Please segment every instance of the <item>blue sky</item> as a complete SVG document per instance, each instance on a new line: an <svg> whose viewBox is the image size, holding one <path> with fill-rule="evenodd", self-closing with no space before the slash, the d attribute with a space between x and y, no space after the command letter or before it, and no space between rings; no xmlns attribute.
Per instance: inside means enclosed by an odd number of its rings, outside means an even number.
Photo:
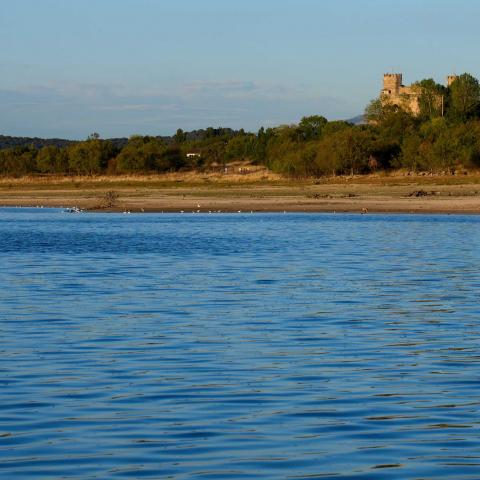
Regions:
<svg viewBox="0 0 480 480"><path fill-rule="evenodd" d="M275 0L0 0L0 134L51 137L83 138L95 130L103 137L126 136L133 134L170 134L180 127L186 130L211 126L227 126L255 131L260 127L298 122L303 115L321 114L330 119L350 118L362 112L367 102L379 94L383 72L403 71L405 84L429 76L441 82L447 74L468 72L479 77L480 61L478 57L480 2L472 0Z"/></svg>

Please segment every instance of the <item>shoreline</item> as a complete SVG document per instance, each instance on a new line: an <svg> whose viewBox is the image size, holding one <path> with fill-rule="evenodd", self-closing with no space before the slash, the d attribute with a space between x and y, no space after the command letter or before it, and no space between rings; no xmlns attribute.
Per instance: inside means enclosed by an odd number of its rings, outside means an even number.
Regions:
<svg viewBox="0 0 480 480"><path fill-rule="evenodd" d="M272 215L293 214L316 215L362 215L378 216L385 215L398 216L402 215L423 216L479 216L480 212L463 210L461 211L426 210L416 211L391 210L362 212L357 210L277 210L270 210L212 211L202 211L198 212L192 211L166 210L161 210L153 209L141 211L117 209L83 209L78 213L86 213L127 214L138 215L147 214L170 215L174 214L179 215L242 215L240 214L249 215L257 214ZM27 205L18 206L0 205L0 210L9 208L14 209L54 209L65 210L71 207L63 207Z"/></svg>
<svg viewBox="0 0 480 480"><path fill-rule="evenodd" d="M239 178L231 176L207 177L182 175L106 177L77 177L0 179L0 207L46 207L69 208L76 206L89 211L108 212L132 212L207 213L220 212L230 213L243 212L364 213L435 214L480 214L480 174L465 176L381 176L383 175L293 180L281 178L258 179L245 176Z"/></svg>
<svg viewBox="0 0 480 480"><path fill-rule="evenodd" d="M455 214L480 215L480 199L476 200L475 205L463 198L459 197L446 200L440 198L438 202L402 202L395 198L372 202L361 198L356 201L336 202L321 204L290 202L243 202L236 199L228 199L211 203L205 201L195 205L189 205L184 202L173 203L157 202L124 202L120 205L111 207L102 207L80 198L64 201L39 198L35 201L28 199L6 201L0 200L0 208L60 208L64 209L77 207L87 212L98 213L183 213L187 214L232 213L332 213L384 214L439 214L450 215Z"/></svg>

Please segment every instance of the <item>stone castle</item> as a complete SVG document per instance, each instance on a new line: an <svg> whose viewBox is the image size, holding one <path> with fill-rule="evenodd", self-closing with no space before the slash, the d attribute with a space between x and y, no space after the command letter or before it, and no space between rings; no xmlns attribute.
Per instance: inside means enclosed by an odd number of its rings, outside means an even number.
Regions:
<svg viewBox="0 0 480 480"><path fill-rule="evenodd" d="M383 103L388 103L392 105L397 105L412 112L415 116L420 112L419 103L419 99L421 92L421 88L417 85L404 86L402 83L402 79L403 75L400 73L383 74L383 88L380 97ZM457 77L456 75L449 75L446 79L448 88ZM442 98L439 98L439 102L441 102Z"/></svg>

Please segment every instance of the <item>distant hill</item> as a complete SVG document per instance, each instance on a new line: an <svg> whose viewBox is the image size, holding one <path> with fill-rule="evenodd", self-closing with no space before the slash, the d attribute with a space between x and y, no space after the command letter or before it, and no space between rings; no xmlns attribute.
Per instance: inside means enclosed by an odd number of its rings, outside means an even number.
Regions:
<svg viewBox="0 0 480 480"><path fill-rule="evenodd" d="M62 148L78 142L73 140L54 138L46 139L35 137L19 137L0 135L0 149L4 149L32 145L37 148L51 145ZM187 141L199 141L212 137L224 136L232 137L240 132L229 128L222 128L211 128L195 130L188 132L183 132ZM129 139L125 137L107 139L120 149L124 147ZM173 136L157 136L156 138L162 139L165 143L170 144L173 142Z"/></svg>
<svg viewBox="0 0 480 480"><path fill-rule="evenodd" d="M347 122L351 123L355 125L361 125L366 123L366 121L364 115L360 115L356 116L347 120Z"/></svg>
<svg viewBox="0 0 480 480"><path fill-rule="evenodd" d="M0 149L11 148L19 146L25 146L32 145L38 148L49 145L60 147L65 147L72 144L77 142L72 140L68 140L55 138L49 139L44 139L36 137L16 137L10 136L0 135Z"/></svg>

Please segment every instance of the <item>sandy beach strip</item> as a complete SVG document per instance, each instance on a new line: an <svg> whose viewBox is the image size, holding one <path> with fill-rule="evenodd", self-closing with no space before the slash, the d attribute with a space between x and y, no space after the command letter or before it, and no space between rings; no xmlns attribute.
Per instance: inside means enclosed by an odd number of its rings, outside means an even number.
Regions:
<svg viewBox="0 0 480 480"><path fill-rule="evenodd" d="M277 178L251 181L226 178L214 182L209 178L198 181L163 176L149 177L58 178L0 179L0 206L60 207L65 208L75 206L85 209L103 211L157 212L261 212L294 212L421 213L461 213L480 214L480 177L476 175L461 177L367 177L324 179L288 180ZM114 192L114 202L109 204L107 192Z"/></svg>

